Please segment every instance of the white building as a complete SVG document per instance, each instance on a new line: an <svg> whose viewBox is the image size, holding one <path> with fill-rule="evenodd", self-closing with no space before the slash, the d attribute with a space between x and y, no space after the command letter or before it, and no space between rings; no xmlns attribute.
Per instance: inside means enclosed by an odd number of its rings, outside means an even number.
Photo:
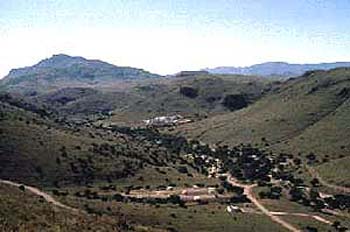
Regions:
<svg viewBox="0 0 350 232"><path fill-rule="evenodd" d="M184 119L183 116L176 114L178 115L166 116L162 116L156 117L152 119L144 120L143 121L146 125L147 126L172 126L178 124L186 123L190 121L191 120Z"/></svg>

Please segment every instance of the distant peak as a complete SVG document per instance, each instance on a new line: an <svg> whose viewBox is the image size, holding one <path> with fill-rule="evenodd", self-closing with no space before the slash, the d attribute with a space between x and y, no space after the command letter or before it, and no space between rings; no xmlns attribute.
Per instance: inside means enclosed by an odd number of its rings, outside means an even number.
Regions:
<svg viewBox="0 0 350 232"><path fill-rule="evenodd" d="M209 72L215 74L232 74L249 75L267 77L282 77L286 78L299 76L304 74L305 72L313 70L328 70L336 68L346 67L350 67L350 63L346 62L325 63L311 64L296 64L284 62L265 62L267 63L256 64L251 66L241 67L228 66L224 67L219 67L211 69L203 69Z"/></svg>
<svg viewBox="0 0 350 232"><path fill-rule="evenodd" d="M53 54L55 55L51 55L53 56L45 60L53 60L51 59L56 60L86 60L85 58L78 56L72 56L65 54Z"/></svg>
<svg viewBox="0 0 350 232"><path fill-rule="evenodd" d="M64 66L69 65L73 63L86 61L86 59L82 57L75 56L71 56L64 54L56 54L48 58L43 60L39 62L36 66L36 67L40 67L57 66Z"/></svg>
<svg viewBox="0 0 350 232"><path fill-rule="evenodd" d="M64 57L68 58L73 57L62 53L59 54L56 54L52 55L52 58L54 58L57 57L55 58L60 57Z"/></svg>

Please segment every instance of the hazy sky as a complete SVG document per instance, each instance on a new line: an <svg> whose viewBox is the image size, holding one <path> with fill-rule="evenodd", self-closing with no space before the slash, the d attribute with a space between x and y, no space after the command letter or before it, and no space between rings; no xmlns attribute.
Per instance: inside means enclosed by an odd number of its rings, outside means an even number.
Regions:
<svg viewBox="0 0 350 232"><path fill-rule="evenodd" d="M241 66L270 61L283 61L299 63L306 63L341 61L350 61L350 0L175 0L33 0L0 0L0 77L6 75L11 68L31 65L54 54L61 53L99 59L118 65L138 67L161 74L175 73L181 70L188 70L227 65Z"/></svg>

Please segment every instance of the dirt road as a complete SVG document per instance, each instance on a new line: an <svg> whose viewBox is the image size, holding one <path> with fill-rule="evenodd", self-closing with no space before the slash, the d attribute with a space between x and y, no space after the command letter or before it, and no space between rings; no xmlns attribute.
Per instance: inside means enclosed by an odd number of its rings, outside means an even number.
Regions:
<svg viewBox="0 0 350 232"><path fill-rule="evenodd" d="M244 189L244 193L247 197L261 212L267 216L273 221L279 224L288 230L293 232L297 232L301 231L289 223L283 220L279 217L275 215L262 205L255 197L252 192L252 188L256 187L256 184L250 185L245 185L241 184L235 179L232 176L228 175L227 179L229 183L230 183L234 186L240 187Z"/></svg>
<svg viewBox="0 0 350 232"><path fill-rule="evenodd" d="M253 188L257 186L256 184L248 185L243 184L239 183L236 179L229 175L227 175L227 179L229 183L230 183L234 186L240 187L244 189L244 193L247 197L261 212L267 216L273 221L279 224L288 230L293 232L297 232L301 231L289 223L280 218L279 216L291 216L310 217L318 221L322 222L326 224L331 224L333 223L317 215L314 215L302 213L275 212L269 210L265 207L257 200L252 192ZM37 188L10 181L0 179L0 184L4 184L9 185L16 187L24 186L25 190L29 191L34 194L41 197L47 201L55 206L68 210L75 212L82 212L81 210L68 206L56 200L50 195L42 191ZM147 196L143 195L139 195L140 198L147 197L151 197L148 193ZM160 194L156 194L158 198Z"/></svg>
<svg viewBox="0 0 350 232"><path fill-rule="evenodd" d="M80 210L71 207L61 203L48 194L42 191L37 188L10 181L4 180L0 180L0 184L4 184L9 185L16 187L24 186L25 190L27 190L36 195L41 197L49 203L53 204L55 206L68 210L75 212L80 212Z"/></svg>
<svg viewBox="0 0 350 232"><path fill-rule="evenodd" d="M313 178L317 178L322 185L337 191L340 192L346 193L350 193L350 188L336 185L328 183L328 182L323 179L315 169L311 167L306 165L307 166L305 166L307 170Z"/></svg>
<svg viewBox="0 0 350 232"><path fill-rule="evenodd" d="M290 216L307 217L312 218L316 220L325 224L331 225L334 224L330 221L322 217L317 215L313 215L305 213L297 213L281 212L274 212L270 211L270 213L276 216Z"/></svg>

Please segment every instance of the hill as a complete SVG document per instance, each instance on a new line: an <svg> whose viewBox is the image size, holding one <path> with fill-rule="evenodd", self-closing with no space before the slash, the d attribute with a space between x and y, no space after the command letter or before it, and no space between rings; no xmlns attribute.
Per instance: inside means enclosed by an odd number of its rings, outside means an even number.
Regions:
<svg viewBox="0 0 350 232"><path fill-rule="evenodd" d="M350 90L350 68L341 68L328 71L317 71L309 72L298 78L292 79L282 84L280 88L265 96L246 108L230 113L220 115L180 127L177 131L190 137L202 140L208 143L216 143L234 145L242 143L250 143L270 150L295 154L301 153L305 159L310 153L316 155L316 163L320 165L326 162L328 166L339 167L338 171L347 176L336 176L339 184L349 184L349 173L340 168L348 165L334 165L340 162L349 162L350 152L350 143L348 139L350 132L349 118Z"/></svg>
<svg viewBox="0 0 350 232"><path fill-rule="evenodd" d="M74 57L62 54L54 55L50 58L41 61L33 66L11 70L9 74L1 80L1 89L12 92L18 92L30 95L35 95L39 92L46 92L50 90L66 87L72 87L103 86L107 86L112 82L149 78L157 78L161 76L153 74L143 70L129 67L120 67L98 60L89 60L82 57Z"/></svg>
<svg viewBox="0 0 350 232"><path fill-rule="evenodd" d="M289 222L298 230L316 227L323 230L331 230L331 224L336 220L343 224L348 219L337 214L327 215L320 212L328 202L338 211L349 206L341 202L348 196L338 195L333 198L321 199L312 195L312 183L301 169L305 162L296 163L298 149L303 150L300 157L320 172L332 169L322 164L344 167L337 162L345 161L350 156L338 157L338 149L348 152L347 140L348 134L347 125L350 69L338 69L327 72L323 71L310 72L299 78L283 82L273 82L250 76L212 75L205 73L186 73L185 77L180 76L168 79L151 79L129 82L123 90L104 87L65 87L31 96L25 96L13 93L0 95L0 178L35 186L64 205L87 213L81 216L54 210L42 200L29 195L21 188L9 188L0 184L0 200L5 205L0 208L0 225L16 230L20 225L29 228L49 230L55 228L71 230L72 223L79 219L78 229L111 230L110 226L127 226L122 231L221 231L225 230L256 231L284 231ZM151 114L158 115L175 111L190 114L206 113L206 119L199 121L200 117L185 126L160 128L121 126L130 118L140 120ZM186 136L206 141L187 140L184 136L165 133L169 131L186 132ZM47 216L39 224L37 215L48 214L57 211L57 219ZM90 114L105 112L106 108L112 110L96 121ZM79 115L86 118L82 120L71 120L68 116ZM18 210L20 198L26 204L22 211ZM348 180L346 169L341 169L344 175L341 181ZM314 139L314 132L327 138ZM213 146L213 143L227 144L232 146ZM323 154L328 149L328 162ZM68 223L64 222L66 217L72 220ZM246 143L257 143L256 147ZM288 151L294 155L282 154ZM237 213L228 210L238 209ZM304 139L295 139L302 135ZM315 131L307 132L314 127ZM283 218L275 214L283 214Z"/></svg>
<svg viewBox="0 0 350 232"><path fill-rule="evenodd" d="M119 231L126 226L125 222L123 223L116 217L90 215L82 213L75 213L68 210L60 209L46 202L41 198L25 190L20 190L19 188L0 184L0 200L1 204L0 211L0 230L4 232L17 231L35 231L39 230L48 231L84 231L88 230L111 231Z"/></svg>
<svg viewBox="0 0 350 232"><path fill-rule="evenodd" d="M116 114L133 112L138 112L140 116L138 120L144 119L147 114L151 113L155 115L177 113L204 115L210 113L232 111L250 104L278 84L252 76L232 75L215 75L204 72L182 72L173 77L163 77L138 69L127 67L119 67L97 60L88 60L82 57L72 57L64 54L60 54L44 60L33 66L12 70L0 83L0 93L7 93L10 97L35 108L44 108L63 117L84 117L96 114L108 114L112 112Z"/></svg>
<svg viewBox="0 0 350 232"><path fill-rule="evenodd" d="M36 186L67 186L71 185L82 186L89 184L121 182L132 184L132 181L153 187L168 183L188 183L200 181L204 176L184 162L180 155L164 145L160 145L154 140L165 139L160 134L152 133L147 130L133 131L127 128L117 127L110 129L96 127L88 122L77 125L71 122L65 121L43 112L29 111L14 105L13 102L2 99L0 103L0 178L17 181ZM194 174L190 177L178 171L179 166L185 167ZM145 175L141 181L137 180L140 175ZM170 144L178 143L168 138ZM155 176L158 181L154 181Z"/></svg>
<svg viewBox="0 0 350 232"><path fill-rule="evenodd" d="M199 75L195 74L184 77L162 78L155 78L127 81L113 81L107 86L88 86L81 84L78 86L64 87L39 93L32 96L25 95L12 91L8 91L8 97L34 107L42 107L63 117L72 118L83 118L99 114L106 115L123 115L128 114L132 116L137 116L138 121L145 119L145 117L177 113L193 115L202 115L232 111L241 107L245 107L258 99L279 84L249 76L227 75L210 75L212 74Z"/></svg>
<svg viewBox="0 0 350 232"><path fill-rule="evenodd" d="M158 198L147 197L140 199L134 197L124 199L122 194L127 194L131 191L166 191L167 187L180 189L168 192L175 194L195 185L202 186L206 192L209 186L220 187L220 181L215 178L208 178L206 170L208 165L197 159L190 159L183 155L189 148L184 138L161 134L157 131L143 128L115 127L110 128L96 127L89 123L77 125L71 122L54 119L54 115L40 114L35 111L28 111L12 99L2 98L0 104L0 179L9 180L35 186L50 194L64 204L87 213L73 214L64 210L59 210L48 204L44 200L21 189L0 184L0 230L34 230L41 229L51 231L59 229L63 231L89 230L112 231L113 227L120 231L187 231L199 230L222 231L222 228L250 230L258 226L263 231L283 229L262 215L237 215L239 220L232 220L222 204L214 202L209 204L191 203L188 208L178 197ZM223 198L227 202L230 198Z"/></svg>
<svg viewBox="0 0 350 232"><path fill-rule="evenodd" d="M308 71L315 70L328 70L341 67L350 67L350 62L321 63L319 64L292 64L284 62L268 62L266 63L258 64L246 67L221 67L204 69L204 70L214 74L228 74L247 75L251 75L265 77L286 78L295 77L299 76Z"/></svg>
<svg viewBox="0 0 350 232"><path fill-rule="evenodd" d="M131 99L136 101L123 101L124 104L122 110L116 110L116 114L121 113L136 112L141 116L149 114L153 116L176 113L188 115L204 115L221 113L236 110L236 108L245 107L254 102L275 85L268 81L261 81L254 77L239 76L233 75L193 75L184 77L174 78L158 81L154 81L151 83L143 83L136 86L126 93L135 96ZM231 96L236 97L242 100L242 105L233 106L226 102Z"/></svg>

